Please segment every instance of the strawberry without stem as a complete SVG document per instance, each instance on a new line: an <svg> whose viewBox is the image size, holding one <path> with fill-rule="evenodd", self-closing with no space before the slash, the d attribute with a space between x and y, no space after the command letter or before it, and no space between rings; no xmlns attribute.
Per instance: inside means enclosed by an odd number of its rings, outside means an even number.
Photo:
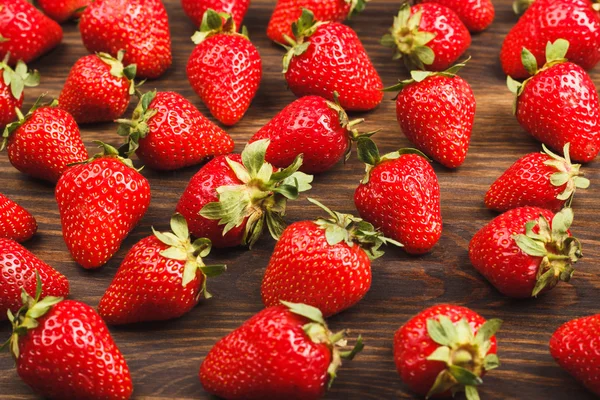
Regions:
<svg viewBox="0 0 600 400"><path fill-rule="evenodd" d="M241 27L245 15L250 4L250 0L181 0L181 4L184 11L196 27L200 27L202 23L205 12L209 9L232 16L236 27Z"/></svg>
<svg viewBox="0 0 600 400"><path fill-rule="evenodd" d="M37 6L49 17L59 23L61 23L74 18L79 18L83 9L91 4L93 0L36 0Z"/></svg>
<svg viewBox="0 0 600 400"><path fill-rule="evenodd" d="M8 124L12 122L17 116L15 109L22 106L24 98L24 88L37 86L39 84L40 76L37 70L32 71L28 71L26 64L20 60L13 70L8 64L9 55L7 54L5 58L0 64L0 70L2 73L2 79L0 79L0 129L2 129Z"/></svg>
<svg viewBox="0 0 600 400"><path fill-rule="evenodd" d="M19 242L23 242L28 240L37 232L37 223L34 217L25 209L7 197L0 193L0 238L7 238ZM0 308L0 318L3 313Z"/></svg>
<svg viewBox="0 0 600 400"><path fill-rule="evenodd" d="M480 32L486 29L493 21L495 14L494 7L491 0L419 0L423 3L427 3L431 2L443 5L454 11L470 32Z"/></svg>

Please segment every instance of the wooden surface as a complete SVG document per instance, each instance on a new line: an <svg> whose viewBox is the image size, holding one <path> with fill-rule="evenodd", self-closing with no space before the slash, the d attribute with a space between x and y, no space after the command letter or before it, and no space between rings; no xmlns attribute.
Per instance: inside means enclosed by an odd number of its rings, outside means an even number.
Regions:
<svg viewBox="0 0 600 400"><path fill-rule="evenodd" d="M373 264L373 288L358 305L328 320L332 329L348 328L365 336L366 348L354 361L345 363L331 391L325 396L329 399L416 399L398 377L392 357L392 341L395 330L424 307L446 302L469 306L487 318L502 318L505 322L498 336L502 366L488 375L480 392L483 399L587 399L593 397L552 361L547 344L552 332L564 321L598 312L599 252L598 248L600 176L598 161L584 167L593 186L576 197L573 233L582 240L584 255L570 284L563 283L538 299L515 301L503 297L470 266L467 252L469 240L477 230L496 215L483 207L483 195L494 179L518 158L541 147L522 130L511 113L511 99L498 59L502 39L516 20L512 13L509 0L496 1L496 20L488 30L475 36L468 53L474 58L460 74L472 85L477 101L477 111L471 146L465 164L455 171L433 164L440 181L444 227L441 240L430 254L415 258L393 248ZM214 343L261 309L260 283L275 242L265 235L252 252L242 249L215 251L209 260L227 262L229 270L209 283L213 297L176 321L110 328L132 371L135 398L211 398L203 390L197 376L200 363ZM151 225L164 230L186 183L199 167L168 173L143 170L152 187L152 201L149 211L108 265L94 271L86 271L73 262L63 241L52 186L30 179L13 169L4 153L0 158L0 190L30 210L39 222L39 233L25 246L71 279L71 298L96 306L129 247L150 233ZM265 31L274 0L254 0L244 21L263 59L263 78L258 94L243 120L229 130L239 152L252 134L294 98L280 73L282 50L268 41ZM380 46L379 39L391 23L401 1L373 0L364 13L349 23L357 32L387 87L407 75L400 63L391 60L391 51ZM161 79L146 83L145 89L174 90L189 98L207 117L209 113L189 86L185 72L186 61L194 46L189 38L195 30L176 0L167 0L174 50L174 65ZM26 108L44 91L57 97L72 64L85 53L75 22L64 25L65 39L57 49L30 65L42 73L41 87L26 92ZM317 177L311 195L341 212L355 212L352 197L364 168L354 156L349 162ZM375 138L383 153L409 145L396 124L393 94L387 94L378 109L360 116L366 118L364 130L383 129ZM9 354L0 354L0 399L34 398L30 389L19 381ZM120 143L113 123L82 127L81 133L91 155L96 152L91 141L98 139L112 143ZM322 214L303 197L289 205L288 222L314 218ZM0 322L0 338L8 338L10 326ZM595 82L600 85L600 69L591 73Z"/></svg>

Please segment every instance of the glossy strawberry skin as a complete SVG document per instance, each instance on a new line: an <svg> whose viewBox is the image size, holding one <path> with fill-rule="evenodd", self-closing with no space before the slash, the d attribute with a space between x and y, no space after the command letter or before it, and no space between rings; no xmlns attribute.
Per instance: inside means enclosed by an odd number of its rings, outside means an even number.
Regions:
<svg viewBox="0 0 600 400"><path fill-rule="evenodd" d="M241 35L224 33L211 36L195 47L188 61L187 68L187 75L192 87L206 105L214 117L226 125L234 125L241 119L249 107L258 89L262 73L262 65L259 53L249 39Z"/></svg>
<svg viewBox="0 0 600 400"><path fill-rule="evenodd" d="M593 1L588 0L543 0L534 2L520 18L517 23L510 31L504 40L500 55L501 64L505 73L516 79L525 78L530 75L525 69L521 61L521 52L525 46L536 58L538 65L545 65L545 49L548 42L554 43L557 39L564 39L569 41L570 45L566 57L570 61L579 65L587 70L593 68L600 60L600 14L592 8Z"/></svg>
<svg viewBox="0 0 600 400"><path fill-rule="evenodd" d="M9 159L12 165L20 171L33 177L56 183L67 168L69 164L85 161L88 157L87 151L82 141L77 124L71 115L66 111L56 107L41 107L34 111L21 126L11 133L8 140L7 149Z"/></svg>
<svg viewBox="0 0 600 400"><path fill-rule="evenodd" d="M465 307L447 304L441 304L426 309L411 319L396 331L394 338L394 358L398 372L404 383L410 387L412 391L423 396L427 395L434 383L438 374L447 367L443 362L425 360L429 355L440 346L432 340L427 331L427 319L436 319L440 316L446 316L455 323L464 318L476 333L480 326L484 324L485 319L473 311ZM497 350L496 336L492 336L491 341L492 345L487 354L496 354Z"/></svg>
<svg viewBox="0 0 600 400"><path fill-rule="evenodd" d="M600 329L600 315L593 315L587 317L579 318L569 321L562 325L555 331L550 340L550 352L552 356L560 366L568 372L580 382L589 390L600 397L600 357L597 350L597 340Z"/></svg>
<svg viewBox="0 0 600 400"><path fill-rule="evenodd" d="M316 400L323 396L328 377L327 368L331 361L331 353L325 344L315 344L302 329L309 320L291 312L285 306L276 306L264 309L214 345L200 367L199 377L205 390L220 397L232 400L286 399L295 400Z"/></svg>
<svg viewBox="0 0 600 400"><path fill-rule="evenodd" d="M82 14L76 11L91 4L92 0L36 0L36 3L41 10L49 17L55 21L61 23L73 18L77 18Z"/></svg>
<svg viewBox="0 0 600 400"><path fill-rule="evenodd" d="M340 23L332 22L318 27L314 34L304 40L310 42L307 50L301 55L292 57L285 77L289 87L296 96L318 95L332 101L334 91L338 91L340 104L346 111L364 111L373 109L380 103L383 97L381 90L383 86L381 79L372 64L362 44L352 29Z"/></svg>
<svg viewBox="0 0 600 400"><path fill-rule="evenodd" d="M89 163L72 166L62 175L56 187L56 198L60 214L64 240L75 261L87 269L96 268L106 263L119 249L122 242L147 211L150 201L150 187L148 181L137 171L115 158L104 156Z"/></svg>
<svg viewBox="0 0 600 400"><path fill-rule="evenodd" d="M115 344L105 324L92 307L78 301L64 300L52 307L48 313L38 319L39 325L19 339L20 356L17 360L17 371L22 380L36 392L48 398L65 400L90 399L124 400L130 397L133 389L129 370L121 353Z"/></svg>
<svg viewBox="0 0 600 400"><path fill-rule="evenodd" d="M452 78L433 75L422 81L409 84L400 91L396 101L396 112L398 122L404 134L419 149L432 158L448 168L456 168L464 162L468 149L476 110L475 98L471 88L467 82L457 75Z"/></svg>
<svg viewBox="0 0 600 400"><path fill-rule="evenodd" d="M521 126L535 138L560 153L566 143L570 143L570 155L573 160L579 162L589 162L593 160L600 150L600 106L597 92L589 75L579 66L569 62L555 65L537 74L526 83L522 93L518 96L516 116Z"/></svg>
<svg viewBox="0 0 600 400"><path fill-rule="evenodd" d="M17 115L16 116L15 108L21 108L23 103L24 97L24 93L22 93L19 99L16 99L11 92L11 88L7 85L5 83L3 79L0 79L0 130L3 130L5 126L12 122L16 119Z"/></svg>
<svg viewBox="0 0 600 400"><path fill-rule="evenodd" d="M250 143L262 139L269 139L270 143L266 155L266 160L278 168L284 168L292 164L297 155L303 154L303 163L299 170L311 174L324 172L330 169L344 157L350 143L348 130L341 126L338 113L329 107L326 100L319 96L305 96L296 100L287 106L263 127L250 139Z"/></svg>
<svg viewBox="0 0 600 400"><path fill-rule="evenodd" d="M394 160L387 160L380 163L371 170L368 184L361 183L356 190L354 196L354 201L361 217L375 226L386 236L402 243L406 252L410 254L422 254L430 251L440 238L442 231L442 220L440 206L440 192L437 177L433 169L423 157L415 154L405 154Z"/></svg>
<svg viewBox="0 0 600 400"><path fill-rule="evenodd" d="M10 51L9 65L14 66L18 60L28 63L33 60L48 52L55 47L61 42L63 35L61 27L54 21L44 15L36 8L31 4L25 0L0 0L0 28L1 36L10 40L0 41L0 59L4 59L5 55Z"/></svg>
<svg viewBox="0 0 600 400"><path fill-rule="evenodd" d="M24 242L30 239L37 231L37 223L34 217L25 209L7 197L0 193L0 238L10 239L19 242Z"/></svg>
<svg viewBox="0 0 600 400"><path fill-rule="evenodd" d="M181 4L184 11L196 27L200 27L204 13L210 8L218 13L225 13L232 16L236 27L240 28L248 8L250 4L250 0L181 0Z"/></svg>
<svg viewBox="0 0 600 400"><path fill-rule="evenodd" d="M89 52L104 52L116 57L119 50L125 50L124 64L137 64L137 76L141 78L155 79L162 75L172 64L171 43L167 14L161 0L95 0L82 14L79 26L83 42Z"/></svg>
<svg viewBox="0 0 600 400"><path fill-rule="evenodd" d="M486 29L493 21L495 14L495 10L491 0L469 0L465 1L459 0L421 0L422 3L436 3L447 7L453 11L465 25L470 32L480 32Z"/></svg>

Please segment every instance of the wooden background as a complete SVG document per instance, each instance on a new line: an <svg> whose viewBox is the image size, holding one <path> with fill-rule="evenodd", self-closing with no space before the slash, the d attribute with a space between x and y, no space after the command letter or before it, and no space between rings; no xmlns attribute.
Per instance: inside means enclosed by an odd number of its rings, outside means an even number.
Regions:
<svg viewBox="0 0 600 400"><path fill-rule="evenodd" d="M465 164L455 171L433 164L440 181L444 227L441 240L430 254L418 257L406 255L402 250L391 248L384 257L373 263L373 286L360 304L328 320L332 329L350 328L354 335L362 333L367 347L353 362L345 362L327 399L416 399L398 377L392 357L392 341L395 330L424 307L446 302L469 306L487 318L501 318L506 322L498 336L501 367L485 377L481 393L483 399L587 399L593 397L555 364L548 351L548 341L553 331L566 320L598 312L599 256L598 250L600 175L597 161L584 167L593 184L587 191L579 193L574 203L575 220L572 232L582 240L584 255L570 284L563 284L537 299L515 301L503 297L471 267L467 252L469 240L477 230L496 215L483 206L483 196L489 185L521 155L540 150L540 145L525 133L511 114L511 99L498 59L501 42L515 20L509 0L496 1L496 20L488 30L475 36L468 54L474 58L460 74L472 85L477 101L477 112L470 150ZM178 320L110 329L132 372L135 398L211 398L203 390L197 376L200 363L214 343L262 308L259 286L275 242L265 235L252 252L241 248L211 253L209 261L223 261L229 265L227 273L208 282L214 296ZM167 230L169 218L187 183L198 167L163 174L146 169L142 172L151 182L153 199L147 214L109 264L95 271L86 271L73 262L63 241L52 186L27 177L13 169L4 154L0 158L0 191L29 209L39 221L39 233L26 245L32 252L67 276L71 282L71 298L96 306L129 247L150 233L150 226ZM229 130L240 152L248 138L294 98L280 73L282 50L268 41L265 30L275 0L254 0L244 21L263 59L263 78L258 94L243 120ZM401 1L373 0L364 13L348 23L357 31L386 86L407 75L400 63L391 60L391 50L381 47L378 39L385 34ZM147 83L145 89L174 90L191 100L206 116L210 114L191 89L184 70L193 45L189 38L195 31L176 0L166 0L173 40L174 64L161 79ZM86 54L75 23L64 24L65 39L57 49L30 65L42 73L41 87L26 91L26 108L44 91L57 97L69 70L77 59ZM317 177L309 195L342 212L355 212L352 197L364 168L354 156L349 162ZM387 94L378 109L360 116L366 118L364 130L382 129L375 139L384 153L409 145L396 124L393 94ZM19 381L9 354L0 355L0 399L28 399L34 397L30 389ZM113 123L82 127L81 133L91 155L96 152L91 141L100 139L117 145L120 141ZM289 206L288 222L313 218L322 214L303 197ZM9 324L0 322L0 339L9 337ZM600 71L591 72L595 82L600 85Z"/></svg>

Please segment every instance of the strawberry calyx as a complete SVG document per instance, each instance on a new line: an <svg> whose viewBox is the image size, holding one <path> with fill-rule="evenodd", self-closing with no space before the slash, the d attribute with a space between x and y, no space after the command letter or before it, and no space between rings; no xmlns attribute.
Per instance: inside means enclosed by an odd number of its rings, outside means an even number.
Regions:
<svg viewBox="0 0 600 400"><path fill-rule="evenodd" d="M290 62L294 56L298 56L306 52L310 44L306 39L315 33L318 27L329 22L316 21L313 12L306 8L302 8L302 13L298 20L292 23L291 29L295 39L292 38L284 34L283 36L287 43L288 44L280 44L286 49L286 53L283 58L283 73L287 72Z"/></svg>
<svg viewBox="0 0 600 400"><path fill-rule="evenodd" d="M117 54L117 58L113 57L109 54L101 52L95 54L104 62L111 67L110 72L114 77L119 78L126 78L129 83L129 94L131 95L135 94L136 87L134 79L135 79L137 68L136 64L131 64L125 67L122 62L125 54L125 50L119 50Z"/></svg>
<svg viewBox="0 0 600 400"><path fill-rule="evenodd" d="M154 99L156 97L157 91L153 90L142 95L138 104L134 110L131 119L117 119L116 121L119 125L117 131L118 134L127 138L126 143L118 150L130 157L139 147L139 140L145 138L149 132L149 128L148 124L151 118L155 116L158 111L155 109L149 108L151 103Z"/></svg>
<svg viewBox="0 0 600 400"><path fill-rule="evenodd" d="M257 241L266 225L272 237L277 240L286 225L283 220L287 201L296 199L300 193L310 189L313 176L299 171L303 158L300 154L289 167L274 172L273 166L265 161L266 151L270 142L267 138L248 144L242 153L242 164L227 158L228 165L242 184L217 187L218 201L206 204L200 212L201 216L208 219L219 220L219 225L224 225L223 236L233 228L239 226L246 220L246 225L241 244L252 246Z"/></svg>
<svg viewBox="0 0 600 400"><path fill-rule="evenodd" d="M40 75L37 70L29 71L26 64L20 59L13 70L8 64L10 57L10 53L7 53L4 59L0 64L0 71L2 71L2 77L4 84L10 88L12 96L16 99L20 99L25 87L33 87L38 86L40 79Z"/></svg>
<svg viewBox="0 0 600 400"><path fill-rule="evenodd" d="M170 221L170 225L172 232L159 232L152 228L152 230L157 239L170 247L160 252L160 255L166 258L185 262L182 280L182 286L185 287L195 278L198 271L203 275L203 282L201 290L198 295L203 294L206 299L213 297L206 289L207 278L217 276L226 271L227 267L223 264L208 265L204 264L203 259L210 253L212 244L209 238L198 238L192 243L190 237L187 222L181 214L175 212Z"/></svg>
<svg viewBox="0 0 600 400"><path fill-rule="evenodd" d="M419 27L423 11L419 10L411 16L411 8L409 3L404 3L395 17L390 33L383 36L381 40L381 45L395 49L394 50L393 60L403 59L408 70L419 69L425 69L425 65L431 65L434 61L435 55L432 49L426 45L435 38L436 34L431 32L420 31Z"/></svg>
<svg viewBox="0 0 600 400"><path fill-rule="evenodd" d="M551 185L559 187L566 185L564 191L557 195L557 200L569 200L565 203L568 208L571 205L576 189L584 189L589 187L590 183L588 179L583 177L584 173L580 171L581 164L572 164L569 154L570 143L565 143L563 150L564 158L550 151L546 146L542 144L543 149L543 153L551 157L551 159L544 162L545 165L555 168L557 171L550 176Z"/></svg>
<svg viewBox="0 0 600 400"><path fill-rule="evenodd" d="M132 160L127 157L123 157L118 150L114 147L108 144L101 141L93 141L93 143L98 145L98 146L102 151L96 154L87 160L82 161L68 164L68 166L83 164L87 164L94 161L98 159L107 157L114 158L118 160L127 166L139 172L143 169L143 167L136 169L133 164Z"/></svg>
<svg viewBox="0 0 600 400"><path fill-rule="evenodd" d="M541 258L536 277L536 283L532 292L532 297L536 297L543 289L551 289L560 281L569 282L574 272L573 265L582 257L581 244L578 239L569 235L568 230L573 221L573 211L569 206L554 215L551 225L547 219L541 214L537 220L529 221L525 226L526 233L514 235L513 239L519 248L527 255Z"/></svg>
<svg viewBox="0 0 600 400"><path fill-rule="evenodd" d="M488 353L492 345L491 339L502 325L502 319L490 319L480 326L475 335L468 321L463 318L454 324L447 316L441 315L436 319L427 319L427 331L431 339L441 346L428 355L427 360L446 363L446 368L439 373L426 398L449 391L453 394L464 390L467 400L478 400L477 386L483 383L481 377L483 373L499 367L500 363L496 354Z"/></svg>
<svg viewBox="0 0 600 400"><path fill-rule="evenodd" d="M535 0L515 0L512 5L513 12L517 15L521 15L533 4Z"/></svg>
<svg viewBox="0 0 600 400"><path fill-rule="evenodd" d="M217 13L215 10L208 8L204 14L199 30L195 32L191 39L196 45L201 43L208 38L217 34L224 34L239 35L248 38L248 32L245 26L242 27L242 32L238 34L236 24L231 15L223 12Z"/></svg>
<svg viewBox="0 0 600 400"><path fill-rule="evenodd" d="M350 9L347 16L349 19L363 11L370 0L345 0L346 3L351 5Z"/></svg>
<svg viewBox="0 0 600 400"><path fill-rule="evenodd" d="M41 104L46 94L43 94L37 98L35 102L25 116L19 108L14 108L17 116L17 120L5 126L0 143L0 151L3 151L7 146L10 135L25 123L33 114L36 110L42 107L55 107L58 105L58 101L55 99L50 102L46 104Z"/></svg>

